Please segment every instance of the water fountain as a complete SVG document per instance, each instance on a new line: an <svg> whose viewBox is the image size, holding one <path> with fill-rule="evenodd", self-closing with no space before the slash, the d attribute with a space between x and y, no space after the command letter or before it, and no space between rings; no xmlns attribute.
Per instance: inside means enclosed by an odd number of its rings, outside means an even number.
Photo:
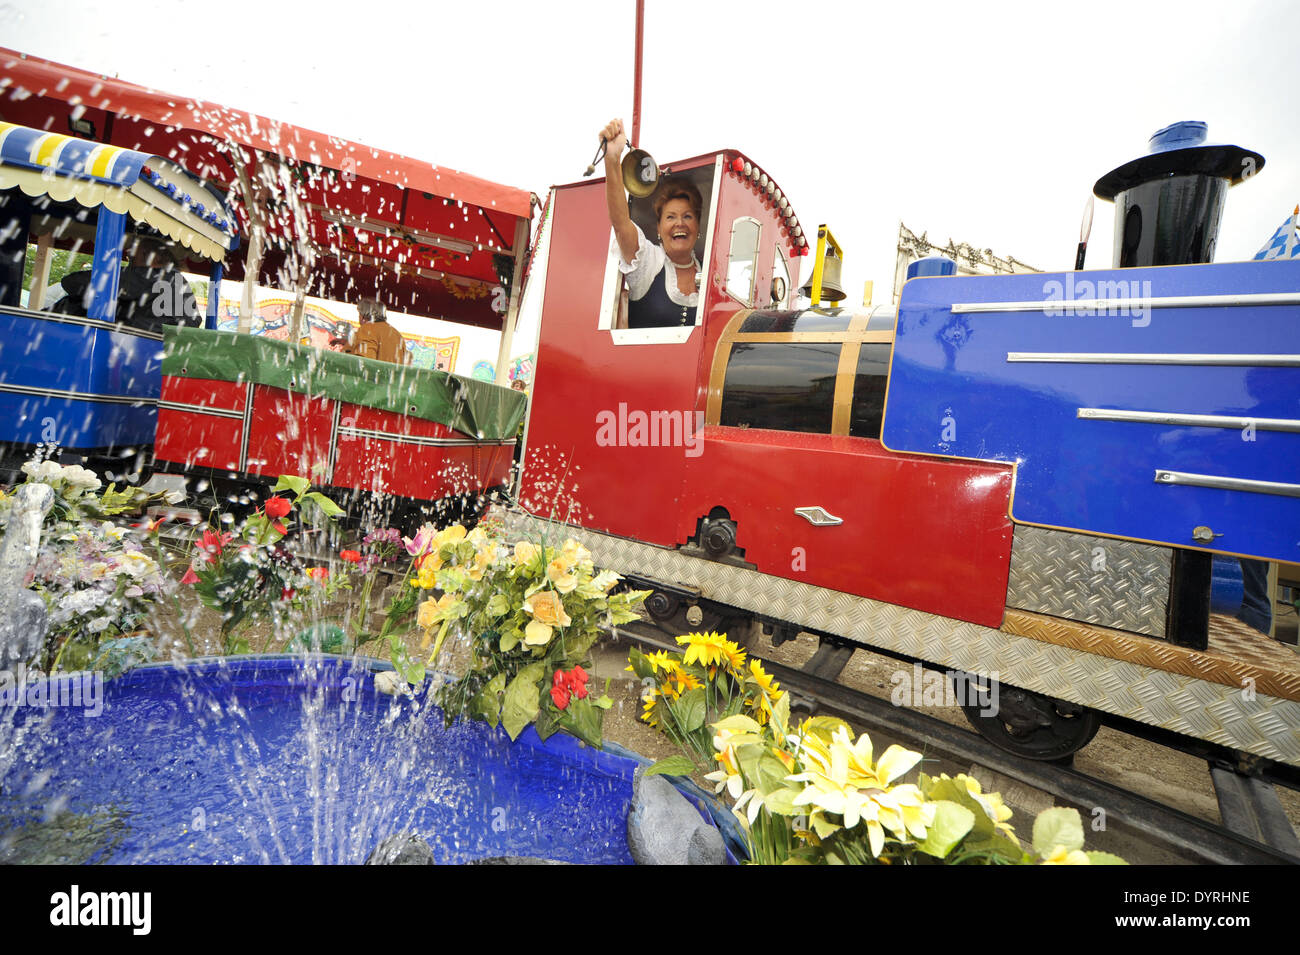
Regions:
<svg viewBox="0 0 1300 955"><path fill-rule="evenodd" d="M0 861L90 863L362 863L379 847L417 835L440 864L526 857L576 863L630 864L627 823L637 761L596 750L560 733L543 743L530 728L516 743L482 723L461 722L447 729L425 691L392 697L375 686L386 665L378 661L317 655L206 658L175 665L145 665L86 693L76 706L63 675L1 693L0 791Z"/></svg>

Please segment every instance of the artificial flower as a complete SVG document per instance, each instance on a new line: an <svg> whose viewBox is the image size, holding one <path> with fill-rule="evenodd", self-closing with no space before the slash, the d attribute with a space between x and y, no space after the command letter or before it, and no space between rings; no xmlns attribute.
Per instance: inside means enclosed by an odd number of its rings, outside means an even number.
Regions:
<svg viewBox="0 0 1300 955"><path fill-rule="evenodd" d="M359 551L353 550L342 550L339 555L341 560L352 563L360 563L362 557Z"/></svg>
<svg viewBox="0 0 1300 955"><path fill-rule="evenodd" d="M276 495L268 499L264 505L264 512L268 518L276 519L277 520L288 515L292 508L292 503L287 499Z"/></svg>
<svg viewBox="0 0 1300 955"><path fill-rule="evenodd" d="M544 590L533 594L524 601L521 607L533 617L525 629L525 644L532 646L543 646L550 642L553 626L566 627L572 622L565 611L559 594L554 591Z"/></svg>

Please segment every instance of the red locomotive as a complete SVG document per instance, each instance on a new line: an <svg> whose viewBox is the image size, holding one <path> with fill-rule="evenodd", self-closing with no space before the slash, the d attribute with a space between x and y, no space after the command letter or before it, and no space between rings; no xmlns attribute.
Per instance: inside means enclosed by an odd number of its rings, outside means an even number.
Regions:
<svg viewBox="0 0 1300 955"><path fill-rule="evenodd" d="M805 630L845 647L860 645L1003 685L998 714L969 713L982 733L1024 756L1061 759L1087 743L1105 713L1294 767L1300 765L1300 667L1293 652L1230 614L1210 612L1210 550L1274 562L1297 561L1297 423L1284 405L1300 388L1285 329L1296 327L1298 263L1186 264L1210 262L1225 191L1243 176L1231 164L1256 153L1197 140L1125 165L1097 184L1099 194L1121 205L1115 272L911 281L895 309L790 308L808 240L776 182L747 156L729 149L673 163L660 173L690 180L706 199L696 254L702 265L698 310L686 325L627 328L627 303L602 182L577 182L551 191L549 233L537 243L547 269L519 506L506 516L519 531L556 516L603 562L655 590L646 607L667 632L761 622L780 639ZM1234 449L1217 443L1226 429L1267 419L1273 431L1239 473L1224 465ZM1102 300L1051 310L1066 277L1097 289ZM656 234L650 203L634 196L629 211L646 236ZM1100 445L1090 463L1080 463L1066 429ZM1114 319L1120 305L1158 310L1159 321ZM1147 470L1149 447L1181 464ZM555 500L558 474L574 486L573 501ZM1168 220L1168 208L1191 209L1200 222ZM1177 348L1163 339L1177 318L1185 332ZM1085 304L1101 309L1102 321L1075 319ZM914 420L932 421L933 438L918 435ZM1121 397L1140 410L1107 408Z"/></svg>

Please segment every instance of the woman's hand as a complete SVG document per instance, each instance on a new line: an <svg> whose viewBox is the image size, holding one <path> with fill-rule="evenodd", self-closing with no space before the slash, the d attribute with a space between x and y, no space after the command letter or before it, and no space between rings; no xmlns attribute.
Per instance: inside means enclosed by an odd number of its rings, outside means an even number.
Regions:
<svg viewBox="0 0 1300 955"><path fill-rule="evenodd" d="M623 261L630 264L634 259L639 245L636 229L630 218L622 180L621 157L627 141L622 119L613 119L601 130L601 137L606 141L605 168L607 208L609 217Z"/></svg>
<svg viewBox="0 0 1300 955"><path fill-rule="evenodd" d="M627 143L627 139L622 119L613 119L603 128L599 137L607 143L605 158L607 168L611 163L616 165L621 161L621 157Z"/></svg>

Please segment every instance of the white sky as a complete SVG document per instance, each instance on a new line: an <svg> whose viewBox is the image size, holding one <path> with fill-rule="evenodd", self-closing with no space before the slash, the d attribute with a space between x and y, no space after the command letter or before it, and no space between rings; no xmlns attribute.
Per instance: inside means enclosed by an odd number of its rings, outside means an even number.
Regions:
<svg viewBox="0 0 1300 955"><path fill-rule="evenodd" d="M875 302L889 301L898 221L941 242L952 237L1047 270L1071 269L1084 205L1096 178L1145 151L1149 134L1173 121L1208 121L1211 141L1238 143L1265 155L1265 169L1229 194L1217 260L1249 259L1300 200L1300 132L1297 128L1299 4L1285 2L1091 2L1087 4L942 2L894 3L647 0L642 145L664 163L724 147L740 148L777 179L808 231L827 221L846 250L844 274L850 304L860 300L863 280L875 279ZM156 0L135 6L86 0L9 0L0 4L0 45L185 95L202 97L544 194L549 185L577 180L592 157L600 127L614 115L631 121L634 0L314 3L231 0L217 4ZM1087 267L1108 267L1111 260L1112 206L1098 201Z"/></svg>

